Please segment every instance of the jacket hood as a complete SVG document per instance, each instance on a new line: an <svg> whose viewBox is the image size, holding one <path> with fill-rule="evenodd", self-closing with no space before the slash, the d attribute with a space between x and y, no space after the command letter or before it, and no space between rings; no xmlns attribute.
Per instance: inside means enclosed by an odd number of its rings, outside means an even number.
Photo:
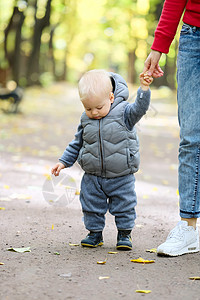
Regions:
<svg viewBox="0 0 200 300"><path fill-rule="evenodd" d="M111 79L113 85L114 101L111 107L111 109L120 103L120 102L125 101L127 100L129 96L129 92L128 87L126 82L123 78L123 77L118 74L111 72L109 72Z"/></svg>

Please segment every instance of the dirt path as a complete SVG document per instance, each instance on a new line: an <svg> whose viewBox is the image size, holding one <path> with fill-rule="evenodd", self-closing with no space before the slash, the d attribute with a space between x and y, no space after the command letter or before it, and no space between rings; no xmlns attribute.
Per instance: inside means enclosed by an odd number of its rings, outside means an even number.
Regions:
<svg viewBox="0 0 200 300"><path fill-rule="evenodd" d="M136 191L138 196L137 217L136 225L132 233L133 241L133 250L129 252L107 253L116 251L115 247L117 234L113 217L108 214L106 220L106 227L104 231L104 246L96 249L87 249L76 246L87 233L84 228L78 195L74 196L73 201L56 204L53 200L49 203L44 197L44 185L48 180L49 171L67 144L72 138L77 126L81 109L76 91L71 86L57 85L50 89L44 90L30 90L26 92L25 99L21 109L23 114L16 116L1 115L0 151L0 208L0 250L0 262L4 263L0 268L0 299L5 300L42 299L63 300L67 299L80 300L93 299L97 300L140 299L172 299L177 300L200 299L200 281L189 280L190 276L200 276L200 253L173 258L165 258L157 257L155 253L146 252L147 249L156 248L165 238L178 219L177 170L177 157L178 131L175 101L166 100L174 97L168 90L163 97L163 91L153 91L152 105L147 117L142 120L138 126L141 148L141 168L137 175ZM76 187L78 191L82 172L76 164L74 167L65 171L63 176L72 176L75 180ZM154 264L137 264L129 261L140 257L150 260L155 260ZM6 249L13 248L30 247L31 252L21 253L11 252ZM134 290L152 290L149 294L138 294ZM63 201L68 201L68 197L61 185L61 191L65 196ZM107 261L102 266L97 261Z"/></svg>

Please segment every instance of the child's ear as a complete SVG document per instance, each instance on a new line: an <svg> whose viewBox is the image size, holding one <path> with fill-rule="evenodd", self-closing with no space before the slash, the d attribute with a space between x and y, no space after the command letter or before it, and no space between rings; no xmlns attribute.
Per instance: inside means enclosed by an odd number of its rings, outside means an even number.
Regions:
<svg viewBox="0 0 200 300"><path fill-rule="evenodd" d="M114 101L114 96L113 92L110 92L109 98L111 103L115 102Z"/></svg>

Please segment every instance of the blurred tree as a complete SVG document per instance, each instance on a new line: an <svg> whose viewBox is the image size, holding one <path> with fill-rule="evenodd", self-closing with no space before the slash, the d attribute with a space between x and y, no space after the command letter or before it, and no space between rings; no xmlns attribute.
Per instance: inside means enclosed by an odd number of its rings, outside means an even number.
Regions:
<svg viewBox="0 0 200 300"><path fill-rule="evenodd" d="M28 85L35 84L39 84L40 64L39 66L40 58L41 38L44 28L49 26L50 24L51 2L51 0L47 0L45 5L38 0L35 0L33 4L33 8L35 12L34 17L35 20L32 41L32 50L30 55L29 58L27 66L27 81Z"/></svg>
<svg viewBox="0 0 200 300"><path fill-rule="evenodd" d="M142 71L140 63L137 67L137 61L144 60L146 53L146 40L148 36L147 23L145 17L147 15L149 8L149 0L113 0L107 2L105 15L107 19L107 25L114 29L115 37L113 37L115 44L119 43L124 45L124 50L126 54L127 58L128 81L132 83L136 82L136 75L138 71Z"/></svg>
<svg viewBox="0 0 200 300"><path fill-rule="evenodd" d="M21 31L22 33L22 26L24 22L25 17L23 11L19 9L19 7L18 6L14 6L12 14L8 24L6 28L5 29L5 38L4 45L5 57L8 61L10 66L12 66L12 70L13 78L16 82L17 83L19 83L20 66L21 62L20 50L22 38Z"/></svg>
<svg viewBox="0 0 200 300"><path fill-rule="evenodd" d="M164 0L101 0L97 1L85 0L7 0L6 5L4 0L0 0L0 79L5 69L11 69L11 76L19 85L46 84L54 80L63 80L76 81L83 72L93 68L103 68L121 73L132 83L136 83L138 79L138 74L142 71L144 62L150 50L154 34L161 12ZM175 78L177 47L177 40L175 39L168 55L162 55L160 63L166 75L153 83L167 85L173 88L175 83Z"/></svg>
<svg viewBox="0 0 200 300"><path fill-rule="evenodd" d="M51 22L57 24L53 28L54 34L51 35L50 46L52 53L54 57L54 77L58 80L64 80L68 79L68 66L69 64L68 59L74 39L79 31L80 29L78 25L79 21L78 14L78 0L63 0L59 2L58 0L54 0L52 3L52 9Z"/></svg>

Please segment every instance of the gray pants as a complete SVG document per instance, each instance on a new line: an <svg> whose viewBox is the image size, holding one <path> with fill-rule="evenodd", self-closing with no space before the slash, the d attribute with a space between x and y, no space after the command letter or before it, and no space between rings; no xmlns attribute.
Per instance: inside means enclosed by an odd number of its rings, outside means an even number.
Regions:
<svg viewBox="0 0 200 300"><path fill-rule="evenodd" d="M81 184L81 188L80 199L84 216L84 223L86 228L90 231L103 231L105 224L105 215L108 209L111 214L115 216L115 222L118 230L132 230L136 216L135 208L137 201L135 190L135 178L133 174L128 175L115 178L103 178L88 174L84 174Z"/></svg>

